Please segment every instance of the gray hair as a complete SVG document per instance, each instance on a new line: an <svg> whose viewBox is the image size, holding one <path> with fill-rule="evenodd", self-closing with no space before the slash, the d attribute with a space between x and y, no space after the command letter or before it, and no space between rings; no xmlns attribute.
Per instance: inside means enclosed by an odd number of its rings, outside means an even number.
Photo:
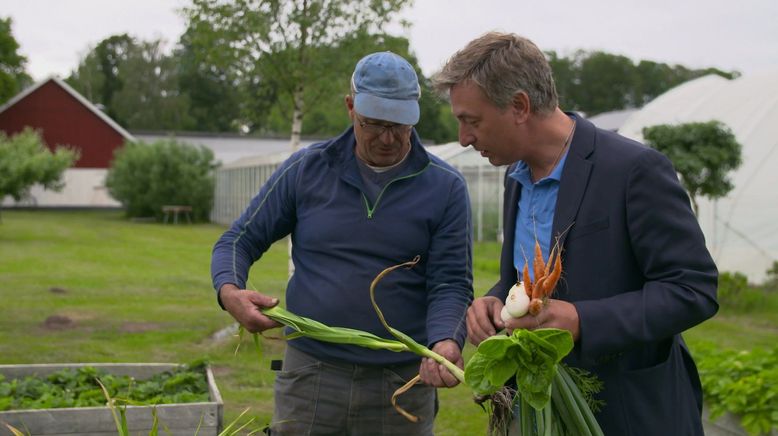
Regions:
<svg viewBox="0 0 778 436"><path fill-rule="evenodd" d="M532 112L544 114L554 111L558 105L558 98L551 68L543 52L531 41L515 34L494 32L489 32L472 41L463 49L454 54L442 69L433 78L433 85L438 92L447 93L452 86L469 80L479 86L489 100L496 106L502 109L507 107L517 93L524 92L528 95Z"/></svg>

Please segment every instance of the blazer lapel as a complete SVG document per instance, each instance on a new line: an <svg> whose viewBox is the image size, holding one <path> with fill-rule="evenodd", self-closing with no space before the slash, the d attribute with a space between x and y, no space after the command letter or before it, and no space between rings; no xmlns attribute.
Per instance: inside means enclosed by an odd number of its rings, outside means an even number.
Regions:
<svg viewBox="0 0 778 436"><path fill-rule="evenodd" d="M518 278L513 261L513 248L515 240L515 227L518 210L518 203L521 191L520 184L508 175L515 169L516 163L506 168L505 181L503 224L504 229L503 238L503 243L501 251L501 279L506 283L515 283Z"/></svg>
<svg viewBox="0 0 778 436"><path fill-rule="evenodd" d="M571 226L573 225L588 183L593 164L589 159L594 149L596 130L593 124L575 115L576 125L576 130L573 137L561 178L551 235L550 248L554 244L556 236L560 235L560 246L564 246L564 242Z"/></svg>

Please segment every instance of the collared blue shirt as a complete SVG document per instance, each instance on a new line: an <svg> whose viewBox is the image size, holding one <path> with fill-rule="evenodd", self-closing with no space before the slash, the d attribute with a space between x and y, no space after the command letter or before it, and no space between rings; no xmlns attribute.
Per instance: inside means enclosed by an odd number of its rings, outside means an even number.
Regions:
<svg viewBox="0 0 778 436"><path fill-rule="evenodd" d="M530 167L521 160L509 176L522 185L516 220L514 246L514 265L518 272L518 277L521 278L525 260L531 262L534 254L534 246L536 238L542 250L544 261L548 259L555 208L563 168L566 161L567 151L566 150L559 162L548 176L534 183L531 181ZM533 270L530 263L529 273L533 281L535 280Z"/></svg>

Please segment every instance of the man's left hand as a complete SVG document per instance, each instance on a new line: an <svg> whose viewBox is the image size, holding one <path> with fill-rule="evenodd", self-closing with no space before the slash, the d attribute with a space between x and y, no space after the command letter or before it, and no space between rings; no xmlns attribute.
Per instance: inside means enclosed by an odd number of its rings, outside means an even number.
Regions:
<svg viewBox="0 0 778 436"><path fill-rule="evenodd" d="M453 387L459 384L459 380L443 365L430 358L423 358L420 368L421 381L428 385L438 387ZM459 368L463 368L463 360L459 346L454 340L448 339L433 344L432 351L442 356L448 360L456 364Z"/></svg>

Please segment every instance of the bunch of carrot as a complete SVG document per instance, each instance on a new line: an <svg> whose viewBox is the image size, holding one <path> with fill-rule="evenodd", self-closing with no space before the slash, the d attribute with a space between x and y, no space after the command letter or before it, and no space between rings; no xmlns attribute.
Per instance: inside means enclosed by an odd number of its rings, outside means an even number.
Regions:
<svg viewBox="0 0 778 436"><path fill-rule="evenodd" d="M561 276L562 270L561 258L558 240L552 249L547 262L543 261L542 251L536 238L532 265L535 281L533 282L530 275L530 262L525 259L525 263L520 281L510 289L504 303L501 314L501 318L505 322L512 318L519 318L524 316L528 313L533 316L537 316L542 311L555 288Z"/></svg>
<svg viewBox="0 0 778 436"><path fill-rule="evenodd" d="M530 299L529 314L533 316L538 315L547 302L549 297L556 287L562 273L561 254L559 247L559 240L552 248L547 262L544 262L541 248L536 238L534 249L534 257L532 263L535 280L534 284L530 279L528 262L525 262L522 274L525 290ZM553 270L551 267L553 262Z"/></svg>

